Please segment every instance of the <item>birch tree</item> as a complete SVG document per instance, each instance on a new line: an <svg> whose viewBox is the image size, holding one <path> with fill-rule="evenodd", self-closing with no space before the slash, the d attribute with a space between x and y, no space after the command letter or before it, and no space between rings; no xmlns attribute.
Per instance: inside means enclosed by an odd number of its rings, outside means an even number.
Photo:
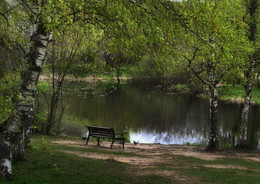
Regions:
<svg viewBox="0 0 260 184"><path fill-rule="evenodd" d="M247 138L247 134L248 118L252 95L253 82L255 74L256 62L258 58L259 61L259 50L260 48L258 44L257 46L257 36L259 25L259 4L260 2L257 0L245 0L246 12L245 21L248 25L248 39L250 43L251 43L253 48L251 52L248 54L248 58L245 59L244 73L244 77L245 81L243 84L244 89L245 93L244 100L241 113L240 134L239 141L236 147L239 148L243 149L244 148L248 148Z"/></svg>
<svg viewBox="0 0 260 184"><path fill-rule="evenodd" d="M28 4L22 1L16 1L18 2L13 2L15 7L19 5L17 4L21 4L21 10L28 11L33 16L33 20L36 21L32 26L34 27L35 31L32 32L32 38L30 53L28 57L26 69L24 71L21 77L22 81L21 82L20 93L18 101L15 110L9 118L8 120L1 124L1 137L0 141L1 149L0 171L2 176L9 178L12 172L11 165L13 157L20 159L24 157L24 142L26 135L28 129L32 121L33 115L33 101L38 80L42 65L46 55L49 38L49 33L44 26L42 20L38 17L40 13L39 8L36 4Z"/></svg>
<svg viewBox="0 0 260 184"><path fill-rule="evenodd" d="M185 37L187 45L184 45L183 49L189 50L190 54L182 54L188 63L188 67L193 74L204 84L208 92L209 100L209 107L210 117L209 121L210 125L208 150L220 150L219 136L218 101L218 86L224 84L226 79L229 75L241 73L242 63L248 48L248 44L245 37L245 32L242 17L243 19L243 13L239 12L241 5L239 1L224 1L187 1L186 6L187 14L190 19L189 23L186 27L190 33Z"/></svg>

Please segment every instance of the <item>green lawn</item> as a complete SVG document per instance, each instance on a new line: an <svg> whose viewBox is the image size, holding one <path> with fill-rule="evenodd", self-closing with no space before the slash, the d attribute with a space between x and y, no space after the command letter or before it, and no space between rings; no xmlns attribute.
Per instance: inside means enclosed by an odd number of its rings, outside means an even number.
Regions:
<svg viewBox="0 0 260 184"><path fill-rule="evenodd" d="M239 102L243 101L244 97L244 90L242 86L224 86L219 88L219 93L220 99L230 101L235 101ZM260 103L260 89L256 87L253 87L252 96L252 101L256 103Z"/></svg>

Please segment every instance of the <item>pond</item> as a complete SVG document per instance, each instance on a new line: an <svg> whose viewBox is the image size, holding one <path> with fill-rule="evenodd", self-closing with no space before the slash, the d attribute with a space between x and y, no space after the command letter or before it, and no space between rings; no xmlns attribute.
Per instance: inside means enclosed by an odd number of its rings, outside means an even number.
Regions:
<svg viewBox="0 0 260 184"><path fill-rule="evenodd" d="M67 94L64 102L66 106L65 114L79 118L88 120L85 124L77 128L71 126L66 129L67 134L71 134L79 136L85 135L87 131L84 125L92 125L108 127L112 127L118 132L127 132L129 140L141 143L179 144L206 144L208 139L209 125L209 105L208 100L199 99L194 97L171 94L164 92L159 92L156 90L148 90L131 87L124 87L122 89L108 93L94 93L84 90L77 95ZM219 107L220 132L221 144L230 145L234 145L237 141L239 133L239 129L241 105L237 104L231 104L220 102ZM260 105L253 105L250 110L248 131L249 135L249 142L252 147L260 147L260 115Z"/></svg>

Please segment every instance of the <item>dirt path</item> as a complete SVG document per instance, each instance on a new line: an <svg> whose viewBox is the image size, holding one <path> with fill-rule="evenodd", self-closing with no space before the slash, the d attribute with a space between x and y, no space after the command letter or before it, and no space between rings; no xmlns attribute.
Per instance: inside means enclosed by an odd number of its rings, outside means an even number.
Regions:
<svg viewBox="0 0 260 184"><path fill-rule="evenodd" d="M110 145L110 142L102 142L102 146L98 147L95 142L90 142L88 146L87 147L90 148L96 148L107 151L114 151L118 150L122 152L133 153L139 155L152 157L153 158L157 156L164 155L179 155L197 158L200 159L210 161L216 160L216 159L229 157L246 159L255 161L260 162L260 152L251 152L247 153L241 152L236 152L231 150L229 151L224 151L216 153L206 152L204 148L205 147L195 146L170 145L152 144L134 144L126 143L125 145L125 149L123 149L118 145L114 144L113 149L109 149ZM52 141L52 143L57 144L80 148L86 148L86 146L82 141L75 141L67 140L59 139L61 140ZM105 154L103 155L108 155L109 157L109 154Z"/></svg>
<svg viewBox="0 0 260 184"><path fill-rule="evenodd" d="M172 168L196 167L196 166L187 164L183 164L177 165L180 163L173 162L173 156L178 156L178 155L196 158L207 161L213 161L222 158L239 158L248 160L252 160L260 163L260 152L251 153L253 152L247 153L229 151L214 153L205 152L203 147L195 146L166 145L154 144L132 144L126 143L124 151L120 146L115 144L112 149L109 149L111 143L107 142L103 142L99 148L95 142L90 142L88 146L84 145L84 141L79 141L63 140L61 139L59 140L52 141L53 144L65 145L70 147L81 148L94 148L102 151L98 152L80 151L63 150L59 150L59 151L83 157L106 160L112 160L133 165L138 167L143 172L137 172L137 174L148 175L154 174L170 178L175 181L179 181L185 184L194 183L194 180L185 176L179 174L172 170L168 171L168 170L159 171L154 169L156 166L166 164L164 165L171 164ZM247 170L248 168L242 166L227 164L229 165L217 164L202 164L201 167L215 168L220 169L231 168ZM119 151L123 154L115 154L115 151Z"/></svg>

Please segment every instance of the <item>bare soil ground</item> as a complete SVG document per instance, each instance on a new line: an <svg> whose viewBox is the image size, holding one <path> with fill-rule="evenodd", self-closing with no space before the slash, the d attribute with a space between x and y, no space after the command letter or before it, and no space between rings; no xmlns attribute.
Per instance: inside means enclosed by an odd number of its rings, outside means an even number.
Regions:
<svg viewBox="0 0 260 184"><path fill-rule="evenodd" d="M113 149L110 149L110 142L102 142L100 147L96 146L96 142L89 142L89 145L86 146L83 141L75 141L59 139L59 140L52 141L52 144L56 144L79 148L94 148L99 150L99 152L78 151L64 150L59 150L59 151L83 157L106 160L112 160L120 162L129 164L137 167L143 171L136 174L149 175L154 174L170 178L176 181L176 180L182 183L194 183L194 180L185 176L179 174L174 171L170 171L166 170L160 171L152 169L159 165L167 164L171 164L171 167L178 168L191 167L195 167L197 166L186 164L173 162L172 158L179 155L184 156L197 158L203 160L209 161L213 161L222 158L239 158L247 160L252 160L260 163L260 152L240 152L232 150L227 151L227 150L216 153L206 152L204 147L196 146L169 145L151 144L133 144L127 143L124 150L119 144L114 144ZM202 167L216 168L220 169L231 168L247 170L251 170L243 166L235 165L227 164L229 165L217 164L203 164ZM117 151L133 154L115 154L111 152Z"/></svg>

